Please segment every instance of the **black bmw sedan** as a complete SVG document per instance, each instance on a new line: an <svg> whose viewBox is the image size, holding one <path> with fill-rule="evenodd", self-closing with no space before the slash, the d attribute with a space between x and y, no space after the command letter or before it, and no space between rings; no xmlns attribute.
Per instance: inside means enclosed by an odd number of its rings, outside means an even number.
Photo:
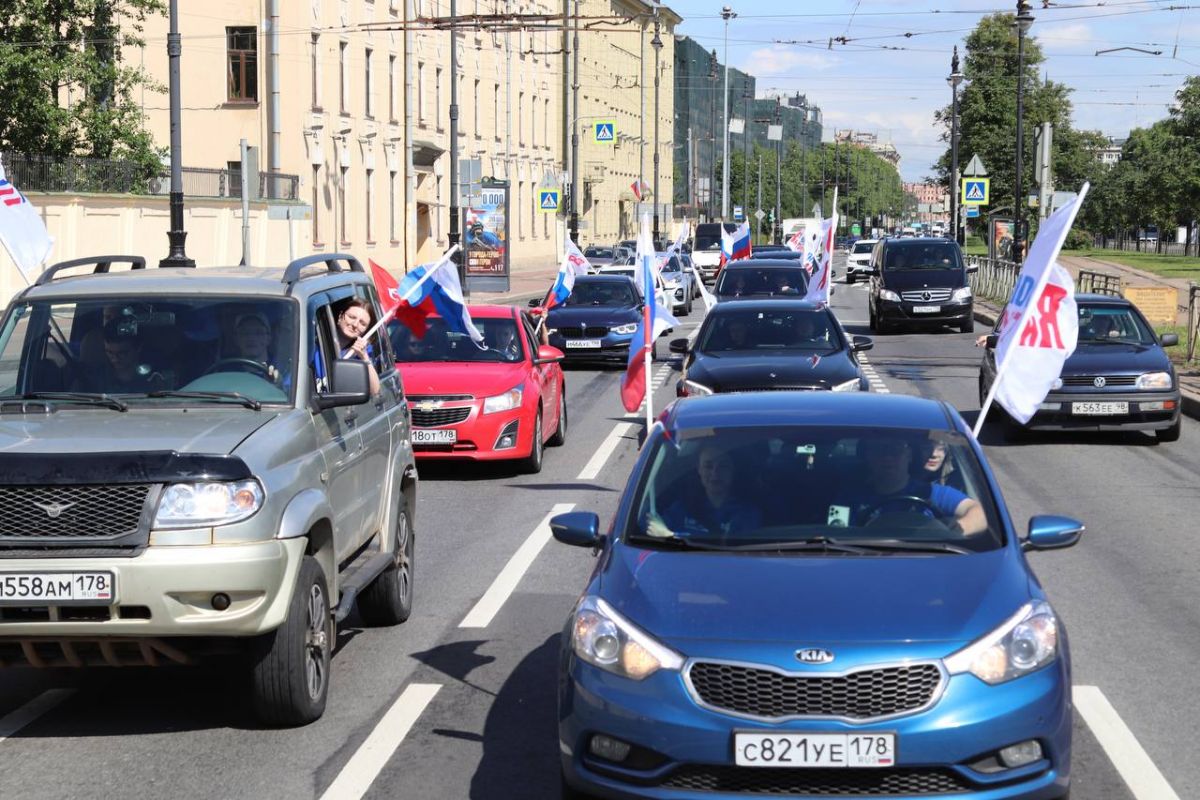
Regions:
<svg viewBox="0 0 1200 800"><path fill-rule="evenodd" d="M629 346L642 315L642 302L635 283L631 277L614 274L578 276L572 292L563 305L555 307L548 312L546 320L549 344L563 351L567 361L602 361L623 364L628 360Z"/></svg>

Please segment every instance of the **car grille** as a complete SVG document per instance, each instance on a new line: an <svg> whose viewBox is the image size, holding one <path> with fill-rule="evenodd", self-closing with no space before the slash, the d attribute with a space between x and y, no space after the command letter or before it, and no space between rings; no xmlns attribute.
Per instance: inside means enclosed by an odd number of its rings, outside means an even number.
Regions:
<svg viewBox="0 0 1200 800"><path fill-rule="evenodd" d="M827 388L819 385L813 386L763 385L764 386L749 386L723 387L718 391L725 393L758 392L777 391L820 391Z"/></svg>
<svg viewBox="0 0 1200 800"><path fill-rule="evenodd" d="M609 326L577 326L575 327L562 327L558 328L559 334L567 338L578 338L582 337L591 338L599 338L609 334Z"/></svg>
<svg viewBox="0 0 1200 800"><path fill-rule="evenodd" d="M112 485L82 485L0 486L0 540L31 542L79 538L91 540L110 539L138 532L148 496L152 488L152 484L116 484Z"/></svg>
<svg viewBox="0 0 1200 800"><path fill-rule="evenodd" d="M919 302L943 302L949 300L953 290L947 289L931 288L933 289L926 289L902 292L901 296L904 301Z"/></svg>
<svg viewBox="0 0 1200 800"><path fill-rule="evenodd" d="M471 406L457 407L436 409L428 411L412 408L412 424L416 427L435 427L451 425L463 422L470 415Z"/></svg>
<svg viewBox="0 0 1200 800"><path fill-rule="evenodd" d="M1064 377L1063 382L1063 386L1087 386L1095 388L1095 382L1097 378L1103 378L1106 386L1136 386L1137 376L1133 375L1106 375L1102 376L1092 375L1077 375Z"/></svg>
<svg viewBox="0 0 1200 800"><path fill-rule="evenodd" d="M866 669L839 676L808 676L783 674L770 669L711 662L695 662L689 670L689 679L695 693L704 704L718 710L760 718L776 718L797 716L840 717L862 720L911 712L926 706L934 699L942 681L942 674L937 665L930 663Z"/></svg>
<svg viewBox="0 0 1200 800"><path fill-rule="evenodd" d="M763 795L800 795L807 797L918 795L934 795L966 792L972 788L971 784L950 769L825 768L768 768L700 765L687 765L675 771L662 785L677 790L718 792L730 794Z"/></svg>

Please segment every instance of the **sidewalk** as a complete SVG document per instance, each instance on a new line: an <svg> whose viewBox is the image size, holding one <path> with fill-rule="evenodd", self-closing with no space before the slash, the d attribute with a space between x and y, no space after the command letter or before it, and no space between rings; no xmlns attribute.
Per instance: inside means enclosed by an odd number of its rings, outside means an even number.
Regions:
<svg viewBox="0 0 1200 800"><path fill-rule="evenodd" d="M558 264L549 266L524 269L514 272L510 277L510 287L508 292L472 292L468 299L471 304L506 304L513 303L522 304L530 299L542 299L552 286L558 271Z"/></svg>

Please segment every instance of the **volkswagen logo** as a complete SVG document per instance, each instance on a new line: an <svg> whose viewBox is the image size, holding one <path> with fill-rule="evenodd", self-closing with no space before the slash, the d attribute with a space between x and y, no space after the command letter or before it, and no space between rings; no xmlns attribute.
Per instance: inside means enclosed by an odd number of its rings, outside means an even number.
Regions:
<svg viewBox="0 0 1200 800"><path fill-rule="evenodd" d="M805 648L796 651L795 656L801 663L815 665L821 665L831 663L835 658L833 653L822 648Z"/></svg>
<svg viewBox="0 0 1200 800"><path fill-rule="evenodd" d="M1106 378L1103 376L1097 376L1093 381L1094 386L1097 388L1103 388L1106 384Z"/></svg>
<svg viewBox="0 0 1200 800"><path fill-rule="evenodd" d="M67 510L76 503L32 503L45 512L49 518L54 519L58 518Z"/></svg>

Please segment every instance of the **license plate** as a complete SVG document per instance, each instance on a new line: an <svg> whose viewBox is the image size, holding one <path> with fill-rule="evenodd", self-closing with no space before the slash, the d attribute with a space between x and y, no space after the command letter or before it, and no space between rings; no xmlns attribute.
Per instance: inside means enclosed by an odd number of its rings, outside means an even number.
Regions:
<svg viewBox="0 0 1200 800"><path fill-rule="evenodd" d="M595 349L601 347L601 340L597 339L577 339L573 340L564 340L565 348L572 349Z"/></svg>
<svg viewBox="0 0 1200 800"><path fill-rule="evenodd" d="M411 439L413 444L454 444L457 440L457 434L456 430L450 429L417 429L413 428L411 432Z"/></svg>
<svg viewBox="0 0 1200 800"><path fill-rule="evenodd" d="M758 767L895 767L895 734L887 733L857 734L798 734L741 732L734 735L735 757L737 766Z"/></svg>
<svg viewBox="0 0 1200 800"><path fill-rule="evenodd" d="M66 603L93 602L113 603L115 596L115 575L110 572L89 572L38 572L0 573L0 604L19 604L56 605Z"/></svg>
<svg viewBox="0 0 1200 800"><path fill-rule="evenodd" d="M913 313L939 313L941 310L941 306L913 306Z"/></svg>
<svg viewBox="0 0 1200 800"><path fill-rule="evenodd" d="M1128 413L1128 402L1074 402L1072 405L1072 413L1076 415L1122 415Z"/></svg>

